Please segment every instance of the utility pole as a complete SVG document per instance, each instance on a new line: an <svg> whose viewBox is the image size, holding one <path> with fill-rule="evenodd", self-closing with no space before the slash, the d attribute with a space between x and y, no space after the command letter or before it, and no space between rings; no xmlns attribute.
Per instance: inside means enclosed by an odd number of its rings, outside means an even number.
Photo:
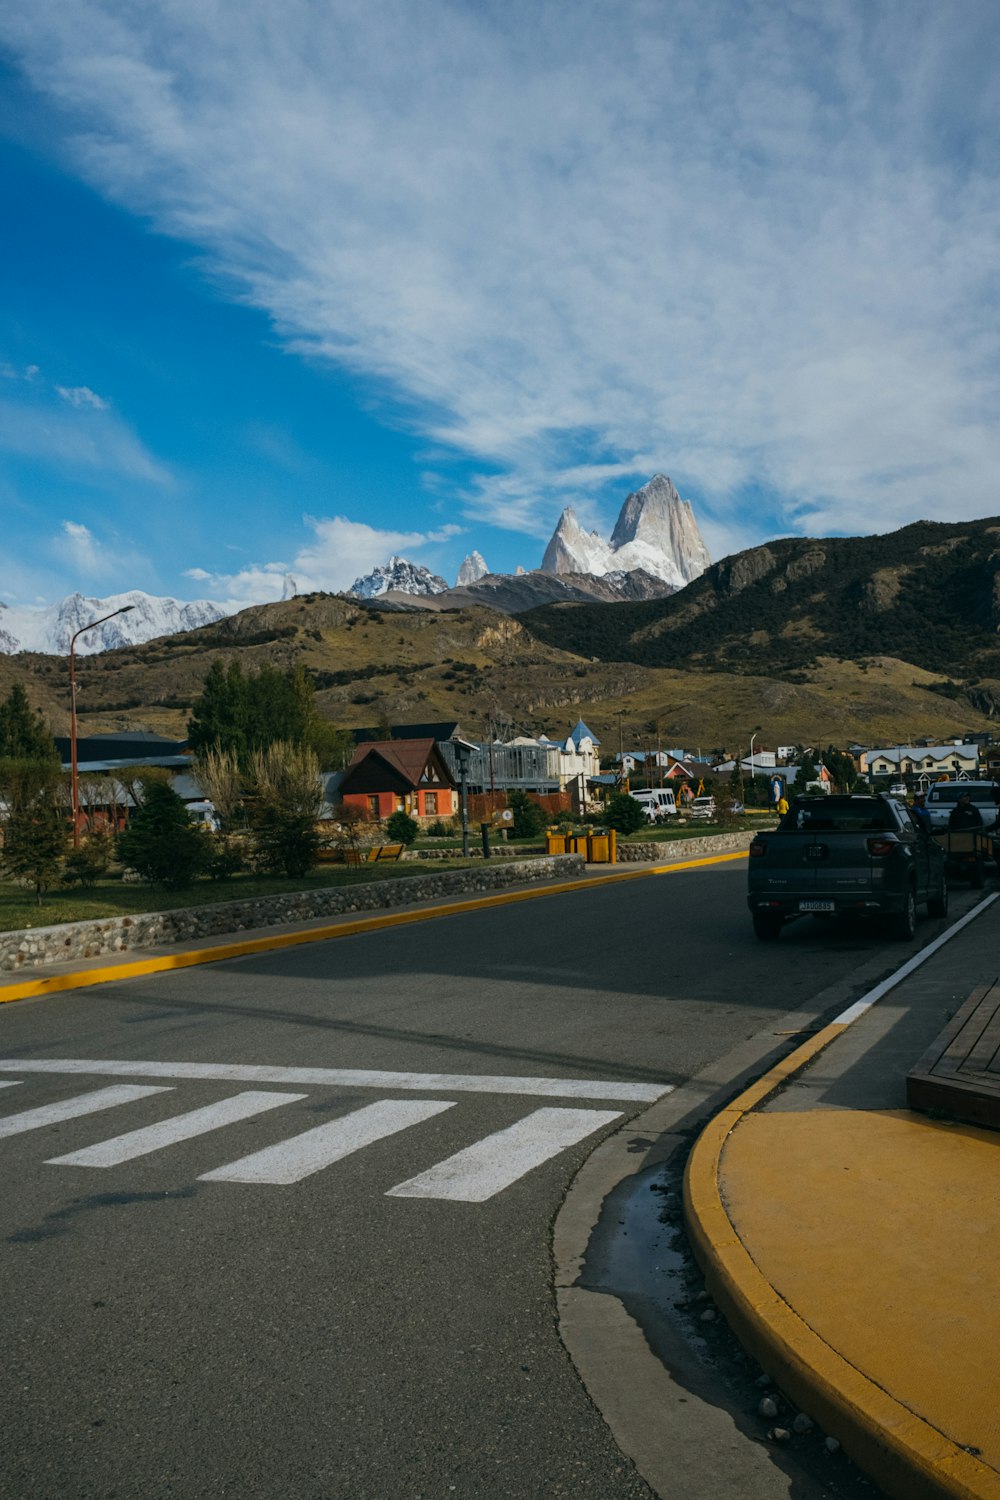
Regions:
<svg viewBox="0 0 1000 1500"><path fill-rule="evenodd" d="M69 658L71 709L71 798L73 827L72 832L74 849L79 847L79 803L77 737L77 712L75 666L75 642L80 635L113 617L132 610L135 605L127 605L83 626L71 636Z"/></svg>

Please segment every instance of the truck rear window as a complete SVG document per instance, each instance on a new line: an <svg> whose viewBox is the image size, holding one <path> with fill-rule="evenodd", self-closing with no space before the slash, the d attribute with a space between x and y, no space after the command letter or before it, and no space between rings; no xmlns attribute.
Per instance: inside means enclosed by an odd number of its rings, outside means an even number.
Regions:
<svg viewBox="0 0 1000 1500"><path fill-rule="evenodd" d="M891 811L885 804L874 799L862 799L842 800L829 798L820 805L813 803L793 804L779 824L779 831L831 832L894 831L896 827Z"/></svg>
<svg viewBox="0 0 1000 1500"><path fill-rule="evenodd" d="M971 785L967 783L952 783L932 789L928 795L928 802L955 804L962 795L969 795L974 803L993 804L997 799L993 786Z"/></svg>

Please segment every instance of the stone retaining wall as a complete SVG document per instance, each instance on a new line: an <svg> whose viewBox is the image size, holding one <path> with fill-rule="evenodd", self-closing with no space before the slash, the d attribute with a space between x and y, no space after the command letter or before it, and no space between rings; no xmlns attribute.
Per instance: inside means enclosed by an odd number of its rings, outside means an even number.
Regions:
<svg viewBox="0 0 1000 1500"><path fill-rule="evenodd" d="M520 883L578 876L585 870L582 857L574 854L503 862L486 862L480 867L245 900L0 933L0 971L13 971L219 935L321 917L377 910L445 896L480 893Z"/></svg>
<svg viewBox="0 0 1000 1500"><path fill-rule="evenodd" d="M617 846L617 862L662 862L670 858L682 858L707 854L731 852L748 848L757 830L709 835L679 840L626 843L620 841Z"/></svg>
<svg viewBox="0 0 1000 1500"><path fill-rule="evenodd" d="M544 855L544 845L510 847L502 845L491 845L490 859L525 859ZM406 849L402 857L404 861L424 861L447 860L463 857L460 850L453 848L441 849ZM474 835L470 834L469 858L484 858L482 847L478 834Z"/></svg>

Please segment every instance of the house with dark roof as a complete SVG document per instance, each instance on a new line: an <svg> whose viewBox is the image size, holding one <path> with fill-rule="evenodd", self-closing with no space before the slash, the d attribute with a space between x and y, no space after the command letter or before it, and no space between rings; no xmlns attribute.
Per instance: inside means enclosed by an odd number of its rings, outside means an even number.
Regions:
<svg viewBox="0 0 1000 1500"><path fill-rule="evenodd" d="M186 741L174 739L150 732L116 731L77 737L77 762L80 771L104 771L137 765L162 767L173 770L190 767L191 760ZM71 741L69 736L56 736L55 741L64 769L69 769L71 760Z"/></svg>
<svg viewBox="0 0 1000 1500"><path fill-rule="evenodd" d="M358 744L339 788L344 806L356 808L372 819L384 819L399 811L418 819L454 816L458 810L458 799L454 781L434 738L369 741Z"/></svg>

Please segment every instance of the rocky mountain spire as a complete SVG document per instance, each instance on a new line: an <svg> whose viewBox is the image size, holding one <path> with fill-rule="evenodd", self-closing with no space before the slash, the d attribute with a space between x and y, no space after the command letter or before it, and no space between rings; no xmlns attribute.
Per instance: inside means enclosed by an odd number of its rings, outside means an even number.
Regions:
<svg viewBox="0 0 1000 1500"><path fill-rule="evenodd" d="M555 574L574 573L591 573L600 576L612 569L610 545L595 531L587 533L581 527L572 506L563 510L543 557L541 571Z"/></svg>
<svg viewBox="0 0 1000 1500"><path fill-rule="evenodd" d="M689 503L682 500L670 479L657 473L644 487L626 497L609 543L596 532L585 533L571 506L564 510L546 550L541 566L542 571L556 574L587 573L602 576L611 573L641 570L680 588L700 575L711 561Z"/></svg>
<svg viewBox="0 0 1000 1500"><path fill-rule="evenodd" d="M682 585L701 575L710 564L711 559L697 526L690 503L682 500L669 477L657 474L643 487L626 498L611 537L611 546L616 556L615 567L632 569L640 567ZM653 567L653 561L659 557L665 559L677 576L676 581L661 567Z"/></svg>
<svg viewBox="0 0 1000 1500"><path fill-rule="evenodd" d="M458 572L455 587L464 587L476 582L490 572L489 568L481 553L476 549L463 560Z"/></svg>

